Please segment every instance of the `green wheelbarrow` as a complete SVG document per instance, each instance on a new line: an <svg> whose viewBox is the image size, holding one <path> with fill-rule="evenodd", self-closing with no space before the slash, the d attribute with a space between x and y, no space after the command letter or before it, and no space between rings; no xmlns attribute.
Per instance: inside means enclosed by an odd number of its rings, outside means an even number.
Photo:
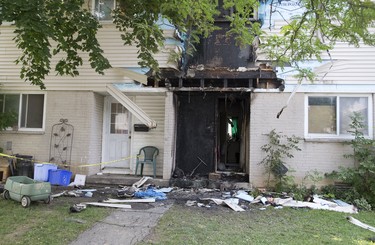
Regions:
<svg viewBox="0 0 375 245"><path fill-rule="evenodd" d="M29 207L32 201L44 201L44 203L49 204L51 200L51 186L49 182L43 182L32 179L26 176L13 176L7 178L3 194L4 199L12 199L16 201L21 202L22 207Z"/></svg>

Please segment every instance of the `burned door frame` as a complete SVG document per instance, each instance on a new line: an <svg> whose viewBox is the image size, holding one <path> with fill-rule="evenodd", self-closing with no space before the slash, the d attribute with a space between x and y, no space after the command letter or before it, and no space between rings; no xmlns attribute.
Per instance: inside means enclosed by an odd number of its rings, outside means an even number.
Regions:
<svg viewBox="0 0 375 245"><path fill-rule="evenodd" d="M201 173L203 164L207 168L202 173L217 172L217 150L213 154L208 165L205 159L198 159L197 157L184 159L180 157L181 152L186 150L183 144L179 142L191 135L186 133L187 136L181 134L181 122L179 116L181 113L179 94L201 94L201 96L213 94L219 95L232 94L246 98L248 107L246 110L248 120L245 124L244 134L245 138L241 148L241 155L242 171L247 174L249 173L250 149L250 111L251 93L258 88L278 88L283 92L284 85L284 81L276 77L275 70L268 67L241 67L241 69L228 69L228 67L208 67L200 65L198 66L187 66L185 70L178 70L167 68L161 70L161 80L151 76L148 80L148 86L166 87L170 91L174 92L176 113L176 139L175 160L173 176L177 178L194 174ZM217 119L215 116L214 130L215 128L214 142L210 144L212 149L217 149ZM189 162L194 164L192 168L180 169L182 164L189 164ZM212 106L212 111L217 112L216 106ZM184 161L188 163L180 163Z"/></svg>
<svg viewBox="0 0 375 245"><path fill-rule="evenodd" d="M246 93L229 93L229 92L222 95L220 94L217 99L217 127L216 148L219 150L216 158L216 166L215 168L216 172L224 172L247 173L247 168L246 164L250 161L248 157L249 143L250 108L250 92Z"/></svg>
<svg viewBox="0 0 375 245"><path fill-rule="evenodd" d="M185 176L206 175L211 172L241 172L245 173L247 169L246 165L249 160L247 152L249 148L249 130L250 104L250 92L210 92L187 91L183 92L176 92L177 102L177 129L176 152L176 169ZM239 143L238 150L238 167L234 169L233 168L219 169L220 161L221 147L220 133L224 127L220 128L220 112L221 108L220 103L231 100L243 106L234 113L235 109L231 109L232 112L225 114L225 118L229 115L237 115L239 122L245 127L237 128L241 135L238 135L236 143ZM227 150L224 155L228 154ZM241 171L238 170L241 166Z"/></svg>

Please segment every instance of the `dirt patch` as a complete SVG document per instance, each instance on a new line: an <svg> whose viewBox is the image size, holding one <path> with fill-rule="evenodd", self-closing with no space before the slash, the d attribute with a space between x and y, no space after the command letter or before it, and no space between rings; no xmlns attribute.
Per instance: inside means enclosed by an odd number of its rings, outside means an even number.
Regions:
<svg viewBox="0 0 375 245"><path fill-rule="evenodd" d="M22 235L30 230L34 224L32 223L24 223L23 225L16 227L18 228L14 230L10 233L5 235L2 239L5 241L12 241L16 239L18 237L22 236Z"/></svg>

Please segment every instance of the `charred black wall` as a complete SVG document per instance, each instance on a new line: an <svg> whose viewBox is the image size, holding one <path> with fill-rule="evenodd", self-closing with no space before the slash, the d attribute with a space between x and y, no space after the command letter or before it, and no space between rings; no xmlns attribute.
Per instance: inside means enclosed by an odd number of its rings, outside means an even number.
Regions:
<svg viewBox="0 0 375 245"><path fill-rule="evenodd" d="M212 93L192 92L182 92L177 93L178 103L177 128L177 143L176 166L180 169L184 171L185 175L189 175L200 162L198 157L202 159L207 165L202 164L196 169L194 173L205 174L214 171L215 165L215 137L216 133L215 124L215 112L217 95Z"/></svg>
<svg viewBox="0 0 375 245"><path fill-rule="evenodd" d="M243 47L240 47L235 44L235 40L233 36L227 36L226 34L229 29L229 22L225 21L226 22L217 22L216 25L222 28L213 32L208 38L202 39L200 44L198 45L196 54L189 63L189 65L195 65L202 64L206 67L214 68L215 67L226 67L231 68L246 67L250 67L253 63L254 60L252 47L248 45Z"/></svg>

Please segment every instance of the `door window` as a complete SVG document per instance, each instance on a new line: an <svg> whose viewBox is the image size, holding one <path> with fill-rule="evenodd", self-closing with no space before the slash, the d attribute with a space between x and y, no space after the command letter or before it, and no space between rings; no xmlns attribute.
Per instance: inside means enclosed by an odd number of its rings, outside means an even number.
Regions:
<svg viewBox="0 0 375 245"><path fill-rule="evenodd" d="M128 134L129 132L129 113L128 111L122 104L118 103L111 103L111 112L110 133L113 134Z"/></svg>

